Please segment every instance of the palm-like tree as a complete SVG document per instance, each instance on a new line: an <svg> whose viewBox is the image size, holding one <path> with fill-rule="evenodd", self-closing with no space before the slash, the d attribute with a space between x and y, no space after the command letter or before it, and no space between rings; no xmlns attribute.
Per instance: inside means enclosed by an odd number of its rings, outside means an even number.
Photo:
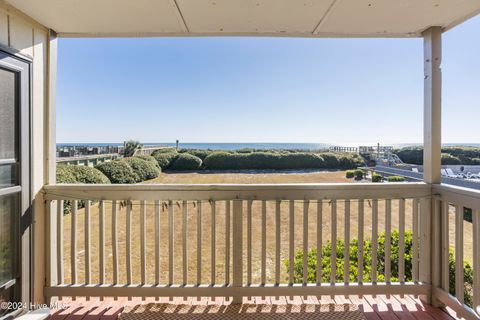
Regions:
<svg viewBox="0 0 480 320"><path fill-rule="evenodd" d="M131 140L125 142L124 152L124 156L126 157L130 157L134 155L135 150L142 148L143 146L139 141Z"/></svg>

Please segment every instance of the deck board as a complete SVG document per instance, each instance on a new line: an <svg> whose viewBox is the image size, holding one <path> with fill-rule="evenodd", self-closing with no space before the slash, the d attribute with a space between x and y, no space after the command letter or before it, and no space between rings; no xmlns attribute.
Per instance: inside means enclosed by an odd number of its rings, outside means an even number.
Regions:
<svg viewBox="0 0 480 320"><path fill-rule="evenodd" d="M244 300L244 303L281 305L288 304L325 304L330 303L358 305L367 320L397 320L401 319L412 320L453 320L458 318L447 314L444 310L425 304L418 298L408 295L402 297L397 295L391 296L380 295L376 296L353 296L324 296L320 298L312 296L302 297L297 296L291 297L254 297ZM68 305L67 309L52 309L50 318L57 320L116 320L124 308L152 302L180 304L203 305L228 305L232 301L221 297L209 298L175 298L170 300L166 298L155 299L129 298L107 299L101 300L93 298L89 300L79 298L74 301L68 299L60 300L59 305Z"/></svg>

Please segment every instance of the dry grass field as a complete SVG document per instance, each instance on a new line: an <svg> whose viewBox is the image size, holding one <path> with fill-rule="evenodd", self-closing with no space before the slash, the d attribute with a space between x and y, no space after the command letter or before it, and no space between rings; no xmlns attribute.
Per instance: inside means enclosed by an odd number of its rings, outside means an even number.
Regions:
<svg viewBox="0 0 480 320"><path fill-rule="evenodd" d="M164 173L152 183L284 183L307 182L346 182L344 172L312 172L310 173L189 173ZM202 283L211 283L211 208L213 204L208 202L202 202L202 220L198 221L196 203L189 202L187 220L187 248L188 284L196 283L197 253L197 224L201 222L202 234ZM216 263L215 267L216 271L215 283L220 284L225 282L225 232L226 202L215 202L215 218L216 236L215 243ZM252 209L253 269L253 283L260 283L261 255L261 203L254 200ZM174 283L182 283L182 243L183 215L180 203L174 203ZM146 223L147 237L147 283L155 283L155 230L154 203L147 203L147 218ZM134 201L132 208L132 263L134 283L140 283L140 204ZM267 282L274 281L275 251L275 233L268 230L275 227L275 201L267 201ZM91 241L92 283L98 283L99 275L99 226L98 203L91 206ZM121 207L117 212L118 225L119 283L126 283L126 207ZM113 283L112 247L112 202L105 202L105 231L106 283ZM284 200L281 204L281 282L286 282L287 274L284 262L288 257L289 223L289 203ZM84 209L79 209L77 215L77 247L78 283L84 283L85 261L85 247L84 243L85 215ZM164 207L161 212L160 248L161 252L161 283L167 283L168 275L168 210ZM71 214L64 215L64 257L65 283L70 283ZM295 249L301 250L303 243L303 201L295 201ZM308 247L316 246L316 226L317 202L311 202L309 206L309 226ZM331 235L330 210L330 203L324 201L322 230L324 243L329 240ZM358 238L358 205L356 201L351 201L350 238ZM464 221L465 258L471 261L472 251L472 224ZM366 239L370 238L372 231L372 215L371 202L365 200L365 214L364 235ZM344 237L344 203L339 201L337 207L337 232L339 239ZM406 200L406 230L412 230L412 200ZM379 232L384 231L385 213L385 201L379 201ZM392 202L392 228L398 228L398 200ZM246 270L246 244L247 238L246 201L244 207L244 270ZM451 233L450 238L453 246L455 220L452 214L450 221Z"/></svg>
<svg viewBox="0 0 480 320"><path fill-rule="evenodd" d="M247 171L215 172L207 171L180 173L163 173L156 179L148 181L147 183L201 184L232 183L244 184L265 183L329 183L352 182L352 179L346 179L344 171L309 171L305 172L293 171L282 171L284 172L263 170L261 171Z"/></svg>

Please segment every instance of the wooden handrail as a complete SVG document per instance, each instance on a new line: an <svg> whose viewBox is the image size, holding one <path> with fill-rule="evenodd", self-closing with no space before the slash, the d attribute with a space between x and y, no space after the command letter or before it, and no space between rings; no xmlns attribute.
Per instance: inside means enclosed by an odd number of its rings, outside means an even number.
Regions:
<svg viewBox="0 0 480 320"><path fill-rule="evenodd" d="M361 183L355 184L297 184L139 185L52 185L43 187L46 201L56 203L60 210L48 213L59 226L53 229L58 243L53 242L49 249L57 262L48 271L58 274L58 281L48 285L45 291L48 296L62 295L81 296L229 296L239 303L243 296L297 294L394 294L420 294L453 306L458 310L463 300L462 250L456 247L457 275L455 279L458 296L453 298L448 293L449 280L444 271L449 269L448 213L451 207L456 207L456 246L462 245L462 229L463 207L473 208L474 251L480 250L480 192L457 187L419 183ZM398 282L391 282L393 270L389 259L385 266L385 273L381 279L374 271L370 276L372 284L363 283L365 240L372 239L372 254L377 257L380 248L377 242L380 230L391 236L394 222L399 233ZM344 250L344 270L337 270L336 247L338 239L351 243L351 221L355 216L358 220L356 239L360 240L358 261L360 278L350 282L348 275L350 259L348 250ZM313 248L322 249L327 240L333 245L329 259L331 272L326 283L319 274L313 280L303 268L310 267L305 255ZM99 220L99 227L86 229L85 239L87 259L77 261L79 248L76 242L83 238L76 223L86 222ZM476 253L473 260L474 267L473 300L478 306L480 299L480 254ZM412 228L412 270L408 269L402 253L406 250L405 233ZM303 269L285 268L283 259L293 260L298 252L305 254L299 261ZM69 228L71 236L70 255L64 255L63 228ZM70 217L63 215L62 206L67 203L74 206ZM390 256L392 242L386 239L383 255ZM98 232L99 248L93 250L91 236ZM463 304L465 314L477 319L472 309ZM138 262L134 257L134 242L140 247ZM324 272L321 263L316 263L315 272ZM85 281L82 280L81 263L85 263ZM412 275L412 283L405 282L407 273ZM258 236L258 244L251 240L255 232ZM112 266L113 274L108 274L105 266ZM338 275L339 271L345 273L340 284ZM219 284L219 274L223 274L224 282ZM379 262L375 259L371 263L375 269ZM81 203L85 203L86 209L76 208ZM139 221L140 229L134 228L135 221ZM315 256L323 259L321 249ZM99 210L92 207L99 200ZM63 219L69 218L71 223L64 224ZM206 227L205 220L215 222ZM80 215L88 213L85 219L79 219ZM125 243L126 249L119 247L119 243ZM385 220L385 228L378 225ZM225 251L218 254L219 246ZM126 276L118 272L125 269ZM188 274L192 269L196 274Z"/></svg>

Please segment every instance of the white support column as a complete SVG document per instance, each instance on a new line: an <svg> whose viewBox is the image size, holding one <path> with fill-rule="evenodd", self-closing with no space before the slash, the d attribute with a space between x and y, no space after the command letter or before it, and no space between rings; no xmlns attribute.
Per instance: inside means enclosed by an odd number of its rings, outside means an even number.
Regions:
<svg viewBox="0 0 480 320"><path fill-rule="evenodd" d="M441 167L441 80L441 36L442 32L440 27L432 27L423 32L424 40L424 159L423 163L424 169L424 182L433 184L441 182L441 175L440 171Z"/></svg>
<svg viewBox="0 0 480 320"><path fill-rule="evenodd" d="M440 27L432 27L423 32L424 42L424 157L423 166L424 182L431 184L441 183L441 67L441 41L442 31ZM424 201L420 225L421 229L420 231L424 238L425 244L421 246L424 250L421 253L423 260L420 265L420 281L432 284L432 292L427 296L421 298L426 302L436 304L433 295L434 289L433 287L438 284L436 280L441 272L440 267L440 255L438 250L441 246L439 233L440 227L439 222L440 216L434 212L438 209L438 204L433 196L428 200ZM435 252L431 252L432 248Z"/></svg>
<svg viewBox="0 0 480 320"><path fill-rule="evenodd" d="M46 145L45 146L45 153L46 157L45 162L46 184L55 184L56 174L56 88L57 66L57 51L58 41L56 33L52 30L50 30L48 40L48 67L47 100L47 104L45 132Z"/></svg>
<svg viewBox="0 0 480 320"><path fill-rule="evenodd" d="M57 60L57 44L58 42L56 33L50 30L48 38L47 73L47 102L45 116L45 156L44 160L45 182L48 185L55 184L56 180L56 114L55 109ZM57 214L61 214L62 210L58 213L56 201L48 201L46 204L46 234L44 235L46 256L44 260L36 256L36 263L45 263L45 278L42 284L46 286L56 285L58 283L57 270L57 249L58 241L62 241L62 239L57 239ZM43 297L48 299L49 297Z"/></svg>

